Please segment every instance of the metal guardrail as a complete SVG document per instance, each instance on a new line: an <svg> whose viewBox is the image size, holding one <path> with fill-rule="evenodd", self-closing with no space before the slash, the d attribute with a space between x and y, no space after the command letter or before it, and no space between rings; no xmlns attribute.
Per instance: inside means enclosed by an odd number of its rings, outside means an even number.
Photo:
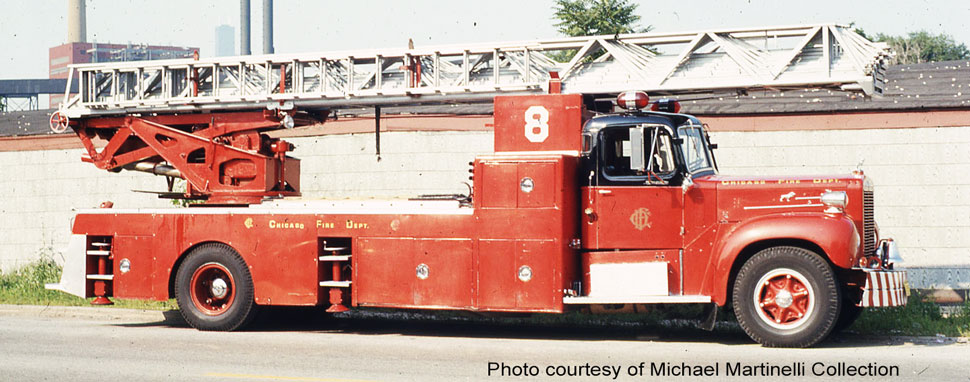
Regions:
<svg viewBox="0 0 970 382"><path fill-rule="evenodd" d="M272 101L291 102L297 106L327 108L373 105L490 101L495 94L545 91L553 72L563 79L563 92L607 94L632 89L669 94L734 89L773 88L817 86L842 86L847 89L872 91L872 72L890 52L884 44L870 42L843 25L825 24L673 33L649 33L392 49L267 55L71 65L69 85L77 81L80 92L61 106L61 113L72 118L147 112L174 112L211 109L225 110L258 107Z"/></svg>

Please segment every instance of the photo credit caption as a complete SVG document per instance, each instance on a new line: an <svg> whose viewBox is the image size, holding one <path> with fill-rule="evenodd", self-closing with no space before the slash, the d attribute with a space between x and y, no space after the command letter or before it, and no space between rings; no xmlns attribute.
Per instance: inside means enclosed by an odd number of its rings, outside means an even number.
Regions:
<svg viewBox="0 0 970 382"><path fill-rule="evenodd" d="M771 376L790 377L806 376L811 377L891 377L900 375L899 365L889 365L870 362L855 364L844 362L827 363L823 362L794 362L785 364L729 362L715 362L700 364L691 364L684 362L642 362L633 365L584 363L568 364L539 364L495 362L489 361L487 365L487 377L594 377L615 380L621 377L730 377L734 376L749 377L767 377Z"/></svg>

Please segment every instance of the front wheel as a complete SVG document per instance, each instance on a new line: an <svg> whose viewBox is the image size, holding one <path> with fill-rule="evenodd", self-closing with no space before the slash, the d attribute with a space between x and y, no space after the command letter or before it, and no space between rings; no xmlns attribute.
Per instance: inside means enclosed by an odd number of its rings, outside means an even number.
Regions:
<svg viewBox="0 0 970 382"><path fill-rule="evenodd" d="M825 338L834 328L841 305L841 298L834 273L828 263L819 255L806 249L795 247L773 247L758 252L743 265L737 276L733 292L734 308L739 324L751 338L767 347L808 347L816 344Z"/></svg>
<svg viewBox="0 0 970 382"><path fill-rule="evenodd" d="M200 330L229 331L241 328L252 319L254 311L254 299L252 278L245 262L235 250L223 244L211 243L201 245L190 252L178 269L176 276L175 294L181 315L193 327Z"/></svg>

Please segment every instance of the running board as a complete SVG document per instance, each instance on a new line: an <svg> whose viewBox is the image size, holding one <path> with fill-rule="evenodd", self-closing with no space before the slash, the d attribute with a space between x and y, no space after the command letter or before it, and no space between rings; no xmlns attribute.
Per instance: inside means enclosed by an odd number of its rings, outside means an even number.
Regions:
<svg viewBox="0 0 970 382"><path fill-rule="evenodd" d="M625 304L629 303L636 304L687 303L711 303L711 297L699 295L677 296L666 296L658 295L656 296L608 296L598 297L584 296L580 297L566 296L562 299L564 304Z"/></svg>

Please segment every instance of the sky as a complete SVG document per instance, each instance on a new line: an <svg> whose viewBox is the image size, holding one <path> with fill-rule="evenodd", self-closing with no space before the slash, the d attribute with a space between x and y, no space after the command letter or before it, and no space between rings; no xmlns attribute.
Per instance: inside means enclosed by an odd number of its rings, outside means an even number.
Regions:
<svg viewBox="0 0 970 382"><path fill-rule="evenodd" d="M274 37L276 53L288 53L406 46L410 37L416 46L460 43L551 38L559 36L552 19L553 0L432 1L428 0L389 1L322 1L276 0ZM806 1L760 0L633 1L637 4L642 26L652 25L654 31L667 32L743 27L825 23L854 23L869 33L903 34L922 29L935 33L946 32L959 42L970 44L970 1L880 0L822 0ZM216 26L226 24L236 28L236 43L238 47L239 0L87 0L87 41L119 43L141 43L199 47L203 57L213 56ZM4 0L0 17L0 79L47 78L49 48L66 42L67 0L46 0L24 1ZM252 53L262 53L262 0L251 0Z"/></svg>

